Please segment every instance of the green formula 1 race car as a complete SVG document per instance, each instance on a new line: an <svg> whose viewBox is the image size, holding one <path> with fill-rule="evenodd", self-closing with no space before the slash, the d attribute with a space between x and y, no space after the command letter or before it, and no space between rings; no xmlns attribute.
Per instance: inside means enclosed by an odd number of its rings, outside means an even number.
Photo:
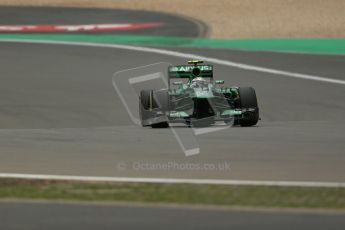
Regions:
<svg viewBox="0 0 345 230"><path fill-rule="evenodd" d="M141 90L139 100L139 110L142 126L150 126L154 128L161 128L168 127L170 123L183 123L189 126L198 127L203 127L212 125L221 120L227 124L245 126L252 126L256 125L259 119L259 110L255 90L251 87L238 87L234 86L228 87L220 87L224 84L224 80L213 80L213 65L204 65L202 61L196 60L188 61L189 65L171 66L168 67L168 75L169 85L168 89L148 90Z"/></svg>

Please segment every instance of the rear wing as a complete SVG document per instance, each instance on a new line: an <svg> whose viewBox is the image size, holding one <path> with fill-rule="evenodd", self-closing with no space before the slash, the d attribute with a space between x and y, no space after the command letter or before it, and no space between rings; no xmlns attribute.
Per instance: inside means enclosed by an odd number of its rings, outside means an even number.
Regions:
<svg viewBox="0 0 345 230"><path fill-rule="evenodd" d="M168 69L168 74L169 78L188 78L191 80L196 77L213 78L213 66L211 65L180 65L178 66L169 66Z"/></svg>

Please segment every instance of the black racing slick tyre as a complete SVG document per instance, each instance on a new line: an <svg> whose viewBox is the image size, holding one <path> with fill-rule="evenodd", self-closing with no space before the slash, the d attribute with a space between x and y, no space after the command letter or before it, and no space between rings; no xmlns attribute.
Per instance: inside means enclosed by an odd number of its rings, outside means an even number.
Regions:
<svg viewBox="0 0 345 230"><path fill-rule="evenodd" d="M152 94L152 90L143 90L140 92L139 103L139 113L141 121L142 126L149 126L149 124L148 122L151 117L150 107L153 105L149 103L151 102L149 101L153 99L152 98L150 99L150 98Z"/></svg>
<svg viewBox="0 0 345 230"><path fill-rule="evenodd" d="M157 108L157 104L155 100L154 99L153 90L142 90L140 93L140 102L143 107L143 109L148 110L152 110L153 108Z"/></svg>
<svg viewBox="0 0 345 230"><path fill-rule="evenodd" d="M164 121L160 122L153 122L153 118L157 118L157 116L154 116L153 110L157 111L157 109L163 112L168 109L167 108L168 98L166 97L167 93L167 92L148 90L142 90L140 93L140 104L139 106L141 122L142 126L150 126L153 128L165 128L169 126L169 125L165 118ZM163 115L161 116L164 116L164 112Z"/></svg>
<svg viewBox="0 0 345 230"><path fill-rule="evenodd" d="M254 88L250 87L240 87L239 90L240 102L242 111L244 111L242 116L239 120L239 124L244 127L252 126L256 125L259 119L259 111L256 94Z"/></svg>
<svg viewBox="0 0 345 230"><path fill-rule="evenodd" d="M151 127L154 128L165 128L169 127L169 124L166 117L165 112L169 110L169 98L168 91L166 90L158 90L154 92L154 100L157 106L162 113L166 121L162 122L156 123L151 124Z"/></svg>

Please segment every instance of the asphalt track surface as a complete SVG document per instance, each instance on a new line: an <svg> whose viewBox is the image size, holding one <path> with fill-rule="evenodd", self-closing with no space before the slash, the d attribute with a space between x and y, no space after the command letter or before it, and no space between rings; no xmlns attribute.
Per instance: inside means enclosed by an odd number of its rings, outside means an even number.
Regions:
<svg viewBox="0 0 345 230"><path fill-rule="evenodd" d="M12 230L13 229L19 230L23 229L27 230L36 229L82 229L86 230L103 228L101 229L168 229L247 229L311 229L316 230L320 229L339 230L344 228L345 224L344 214L336 213L313 213L300 211L292 212L256 211L207 208L195 208L176 206L152 206L116 204L89 204L67 203L25 202L26 203L8 202L1 202L0 209L0 229Z"/></svg>
<svg viewBox="0 0 345 230"><path fill-rule="evenodd" d="M190 18L157 12L151 12L136 10L125 10L81 8L37 7L18 7L0 6L0 25L48 25L52 24L65 25L105 24L124 23L142 23L155 22L162 23L160 27L149 28L131 31L109 31L97 32L97 34L118 34L116 35L126 34L164 36L195 37L204 37L207 33L207 27L200 21ZM81 33L89 33L87 32L78 32Z"/></svg>
<svg viewBox="0 0 345 230"><path fill-rule="evenodd" d="M258 180L331 181L343 182L345 173L344 137L345 125L344 121L345 105L343 98L345 90L343 85L292 78L231 67L215 65L215 76L231 85L252 86L256 89L260 104L262 121L256 127L246 128L236 127L213 133L196 136L202 153L192 157L185 157L173 135L169 129L153 129L139 127L133 124L112 85L113 74L118 71L159 62L168 62L174 64L186 63L186 59L164 55L117 49L75 46L7 43L0 43L0 82L0 168L2 172L71 175L191 178L241 179ZM344 79L345 56L328 56L250 52L209 49L178 49L182 52L201 54L206 56L294 72L310 74L326 77ZM228 170L185 169L182 165L188 163L200 165L205 163L220 164L226 162L232 166ZM171 169L159 169L145 168L145 163L156 164L168 164L172 162L176 165Z"/></svg>
<svg viewBox="0 0 345 230"><path fill-rule="evenodd" d="M176 64L186 63L186 59L163 55L118 49L58 45L24 44L9 42L0 44L0 171L10 173L54 174L69 175L155 177L272 180L345 181L344 137L345 131L344 117L345 113L344 85L290 78L231 67L215 65L215 76L230 85L255 86L259 100L262 120L257 127L245 128L233 128L197 137L201 150L201 154L191 157L185 157L170 130L142 128L133 124L112 85L112 77L115 72L160 62ZM206 229L252 228L307 229L343 229L344 223L343 215L308 213L269 212L151 207L73 204L2 202L0 206L0 229L100 229L115 229L152 229L156 228L175 229L187 228ZM285 54L208 49L170 49L270 68L345 80L345 57L293 54ZM85 12L78 14L78 10L73 10L74 18L65 10L37 9L30 12L24 9L0 7L1 24L60 23L100 23L113 22L114 11L94 13L92 9L85 18ZM199 29L187 31L180 28L197 28L184 22L162 32L166 35L202 36ZM182 164L189 163L200 165L206 163L221 164L225 162L231 165L230 170L185 169ZM175 163L175 167L167 170L138 168L143 163L160 164ZM61 20L39 21L47 18L47 12ZM123 10L120 19L125 15L128 22L129 13ZM141 20L152 20L144 15ZM149 31L160 35L161 31Z"/></svg>

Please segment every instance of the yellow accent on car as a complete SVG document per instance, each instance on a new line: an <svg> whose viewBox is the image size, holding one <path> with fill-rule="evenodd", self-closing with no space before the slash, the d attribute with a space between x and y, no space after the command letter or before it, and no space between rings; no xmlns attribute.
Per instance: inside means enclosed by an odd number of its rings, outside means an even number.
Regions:
<svg viewBox="0 0 345 230"><path fill-rule="evenodd" d="M194 64L195 65L203 63L203 61L199 60L191 60L187 62L189 63L187 64Z"/></svg>

